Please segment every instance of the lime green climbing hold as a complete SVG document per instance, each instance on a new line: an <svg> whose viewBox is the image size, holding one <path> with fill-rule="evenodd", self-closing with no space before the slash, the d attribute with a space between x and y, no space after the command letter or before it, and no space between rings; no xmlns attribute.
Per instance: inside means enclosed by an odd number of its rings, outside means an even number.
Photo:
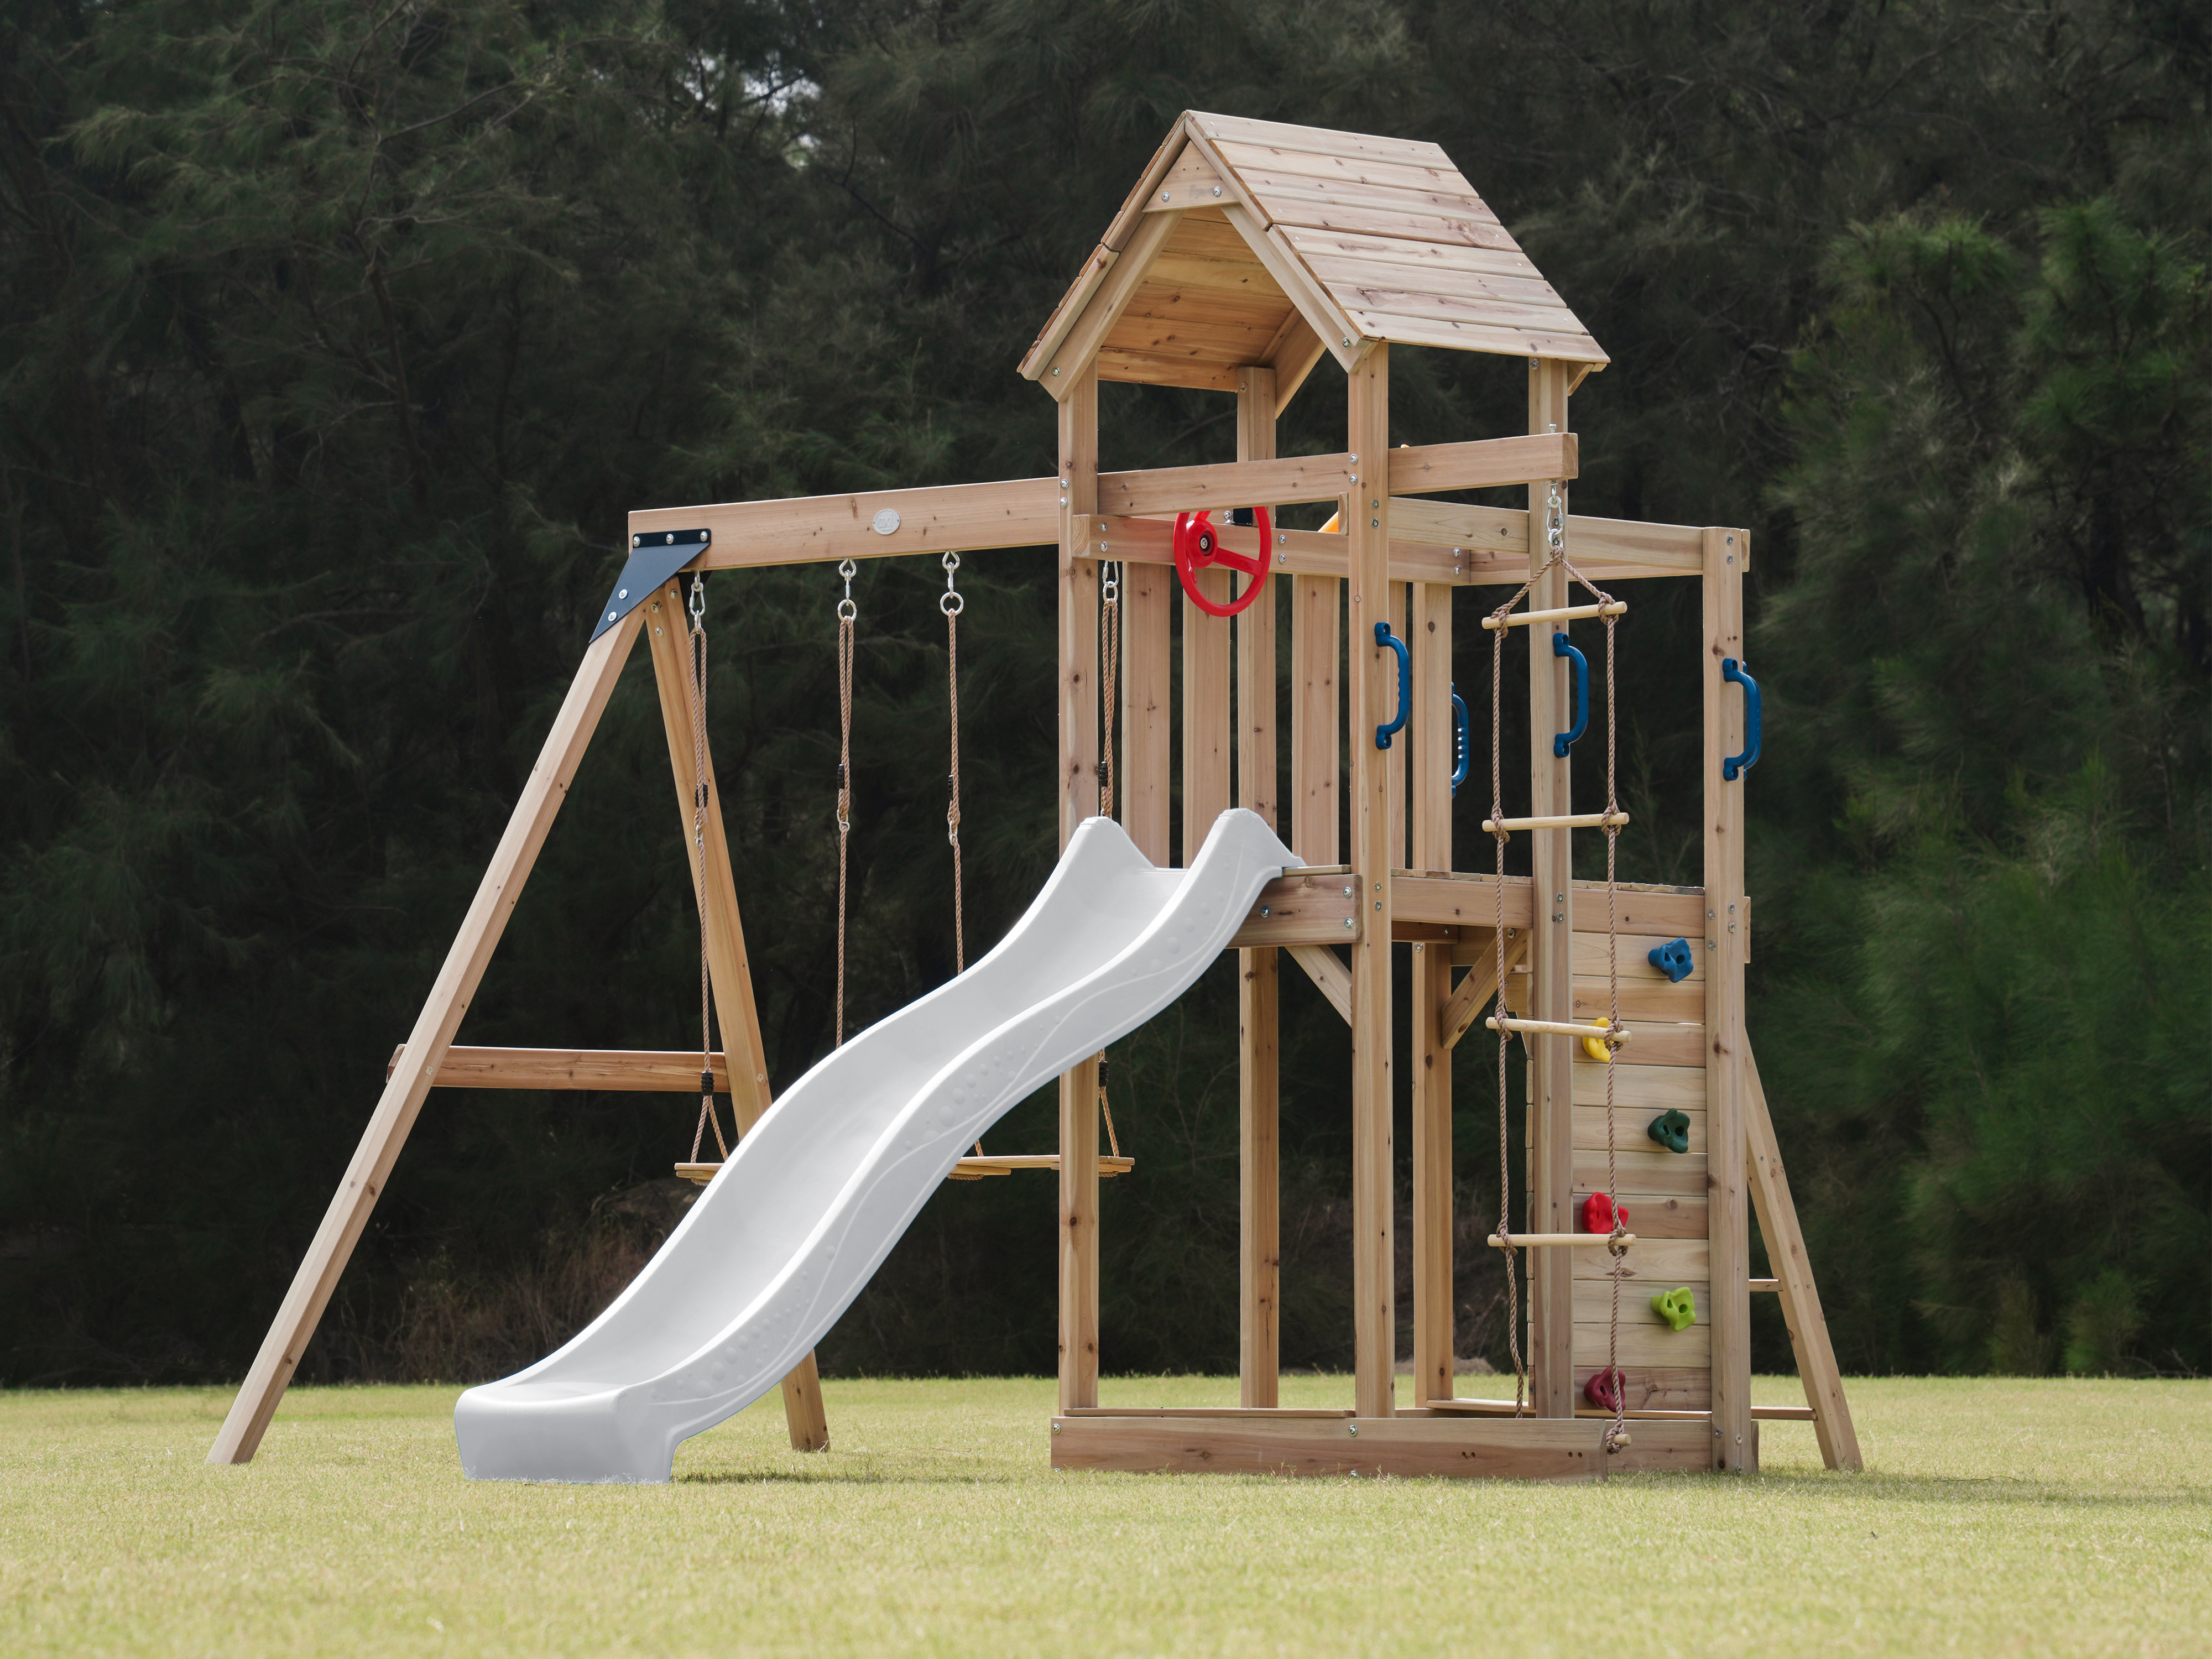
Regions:
<svg viewBox="0 0 2212 1659"><path fill-rule="evenodd" d="M1693 1292L1687 1287L1678 1287L1652 1297L1650 1304L1653 1310L1677 1332L1688 1328L1695 1322L1696 1313Z"/></svg>

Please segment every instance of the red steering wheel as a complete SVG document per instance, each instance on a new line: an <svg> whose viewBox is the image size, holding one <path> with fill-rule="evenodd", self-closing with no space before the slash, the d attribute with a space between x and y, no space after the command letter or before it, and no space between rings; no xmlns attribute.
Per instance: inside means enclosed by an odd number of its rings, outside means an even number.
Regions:
<svg viewBox="0 0 2212 1659"><path fill-rule="evenodd" d="M1183 589L1194 603L1208 614L1224 617L1237 615L1251 605L1265 589L1269 572L1267 550L1273 544L1272 518L1267 507L1255 507L1254 512L1260 547L1257 556L1235 553L1220 545L1219 529L1210 519L1211 509L1177 514L1173 537L1174 562ZM1246 574L1248 580L1243 594L1224 606L1200 591L1195 574L1218 563Z"/></svg>

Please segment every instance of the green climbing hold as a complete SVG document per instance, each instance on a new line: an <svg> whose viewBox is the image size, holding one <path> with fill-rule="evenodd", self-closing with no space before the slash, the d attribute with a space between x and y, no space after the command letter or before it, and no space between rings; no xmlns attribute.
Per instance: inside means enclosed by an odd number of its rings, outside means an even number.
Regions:
<svg viewBox="0 0 2212 1659"><path fill-rule="evenodd" d="M1686 1329L1695 1322L1696 1313L1693 1292L1687 1287L1678 1287L1652 1297L1650 1304L1653 1310L1677 1332Z"/></svg>
<svg viewBox="0 0 2212 1659"><path fill-rule="evenodd" d="M1647 1127L1647 1133L1650 1139L1675 1153L1686 1153L1688 1150L1688 1133L1690 1122L1686 1114L1678 1109L1671 1109L1654 1118Z"/></svg>

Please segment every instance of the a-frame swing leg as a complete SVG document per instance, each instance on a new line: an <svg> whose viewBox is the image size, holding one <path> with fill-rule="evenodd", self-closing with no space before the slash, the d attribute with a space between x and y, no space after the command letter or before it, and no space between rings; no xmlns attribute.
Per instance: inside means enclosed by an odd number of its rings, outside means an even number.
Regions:
<svg viewBox="0 0 2212 1659"><path fill-rule="evenodd" d="M644 612L634 611L589 645L465 919L336 1193L208 1455L211 1464L243 1463L252 1459L373 1210L473 996L636 638Z"/></svg>
<svg viewBox="0 0 2212 1659"><path fill-rule="evenodd" d="M1863 1467L1858 1443L1756 1063L1747 1042L1741 1074L1747 1170L1753 1205L1778 1289L1796 1364L1814 1418L1817 1438L1826 1468L1856 1472Z"/></svg>
<svg viewBox="0 0 2212 1659"><path fill-rule="evenodd" d="M708 957L715 1011L727 1060L732 1111L740 1136L749 1132L770 1105L764 1052L719 795L709 783L703 848L690 848L696 756L690 687L688 631L680 586L672 581L643 608L684 840L692 852L693 878L704 890ZM828 1449L829 1432L815 1356L810 1352L781 1383L791 1446L802 1452ZM707 776L714 776L709 745Z"/></svg>

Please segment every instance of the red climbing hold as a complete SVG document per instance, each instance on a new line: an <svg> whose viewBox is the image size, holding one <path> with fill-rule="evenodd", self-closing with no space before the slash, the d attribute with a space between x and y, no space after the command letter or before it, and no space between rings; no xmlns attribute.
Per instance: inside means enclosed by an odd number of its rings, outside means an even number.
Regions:
<svg viewBox="0 0 2212 1659"><path fill-rule="evenodd" d="M1620 1391L1624 1380L1618 1367L1609 1367L1594 1373L1584 1384L1584 1399L1592 1406L1608 1412L1620 1410L1621 1403Z"/></svg>
<svg viewBox="0 0 2212 1659"><path fill-rule="evenodd" d="M1613 1231L1616 1210L1613 1202L1607 1194L1601 1192L1589 1194L1583 1200L1581 1208L1581 1224L1586 1233L1609 1234ZM1628 1222L1628 1213L1624 1205L1618 1209L1619 1223L1625 1228Z"/></svg>

